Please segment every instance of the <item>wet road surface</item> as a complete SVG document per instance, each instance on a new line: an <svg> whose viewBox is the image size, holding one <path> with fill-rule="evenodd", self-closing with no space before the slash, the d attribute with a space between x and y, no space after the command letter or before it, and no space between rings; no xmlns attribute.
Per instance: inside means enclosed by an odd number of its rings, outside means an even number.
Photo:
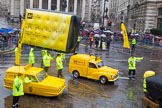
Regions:
<svg viewBox="0 0 162 108"><path fill-rule="evenodd" d="M117 43L111 45L110 51L99 51L92 49L85 49L85 45L81 45L78 53L88 53L90 52L97 56L99 56L104 60L104 64L118 69L120 77L119 80L114 83L110 83L103 85L96 81L84 78L74 79L71 74L68 73L68 64L69 58L71 54L66 54L66 59L64 63L65 65L63 71L64 76L66 80L66 88L62 95L55 97L50 98L26 94L20 98L20 108L77 108L144 108L141 99L143 95L142 83L143 79L143 73L148 70L153 70L158 74L162 73L162 49L148 49L141 47L137 47L135 52L135 56L144 57L142 61L137 63L137 67L136 74L137 80L133 81L134 80L123 79L126 78L128 73L127 64L127 60L130 55L127 50L123 49L121 44L115 44ZM1 62L0 63L1 68L0 69L0 75L1 73L0 80L0 108L11 108L12 104L12 98L11 91L4 88L3 85L3 81L5 70L9 67L13 65L14 61L14 55L6 57L4 61L0 57ZM55 61L53 61L48 73L51 75L56 76L57 72L55 66ZM21 60L23 65L27 64L28 52L27 50L24 50ZM39 50L36 54L36 62L35 66L40 66L40 54ZM52 52L52 56L56 54L55 52Z"/></svg>

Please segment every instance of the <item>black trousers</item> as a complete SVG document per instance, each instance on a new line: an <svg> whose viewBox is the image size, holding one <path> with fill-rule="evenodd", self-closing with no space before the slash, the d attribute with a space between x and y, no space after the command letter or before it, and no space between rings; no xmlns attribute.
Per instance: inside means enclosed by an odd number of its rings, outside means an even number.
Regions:
<svg viewBox="0 0 162 108"><path fill-rule="evenodd" d="M130 68L128 75L135 75L136 71L137 70L131 70Z"/></svg>
<svg viewBox="0 0 162 108"><path fill-rule="evenodd" d="M49 68L49 67L44 67L44 69L47 73Z"/></svg>
<svg viewBox="0 0 162 108"><path fill-rule="evenodd" d="M13 96L13 108L17 106L15 105L18 105L18 103L20 96Z"/></svg>
<svg viewBox="0 0 162 108"><path fill-rule="evenodd" d="M131 49L134 53L135 49L135 45L133 44Z"/></svg>
<svg viewBox="0 0 162 108"><path fill-rule="evenodd" d="M63 77L62 73L62 69L60 69L59 68L57 77L61 77L62 78Z"/></svg>
<svg viewBox="0 0 162 108"><path fill-rule="evenodd" d="M80 42L77 42L77 48L76 46L77 50L79 50L79 46Z"/></svg>

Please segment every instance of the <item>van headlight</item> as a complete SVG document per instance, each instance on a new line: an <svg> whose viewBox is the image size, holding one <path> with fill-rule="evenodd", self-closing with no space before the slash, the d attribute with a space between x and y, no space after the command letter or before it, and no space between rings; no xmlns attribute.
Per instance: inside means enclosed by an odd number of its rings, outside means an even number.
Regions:
<svg viewBox="0 0 162 108"><path fill-rule="evenodd" d="M114 79L115 77L115 75L111 75L111 78Z"/></svg>
<svg viewBox="0 0 162 108"><path fill-rule="evenodd" d="M58 91L62 90L60 89L62 88L58 87Z"/></svg>

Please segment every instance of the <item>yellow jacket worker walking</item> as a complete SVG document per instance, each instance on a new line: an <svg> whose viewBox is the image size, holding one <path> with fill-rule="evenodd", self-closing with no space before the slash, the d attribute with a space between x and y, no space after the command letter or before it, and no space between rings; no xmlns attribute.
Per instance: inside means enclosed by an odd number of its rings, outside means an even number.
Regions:
<svg viewBox="0 0 162 108"><path fill-rule="evenodd" d="M12 92L13 98L13 106L12 104L13 108L17 108L18 107L18 103L20 96L24 95L23 87L23 83L21 79L21 75L19 72L18 74L15 78L13 84L13 88Z"/></svg>
<svg viewBox="0 0 162 108"><path fill-rule="evenodd" d="M58 73L57 77L61 77L62 78L63 77L62 73L63 65L63 61L62 57L60 53L58 53L56 59L56 67L58 71Z"/></svg>
<svg viewBox="0 0 162 108"><path fill-rule="evenodd" d="M146 80L148 77L155 76L155 72L153 71L146 71L143 76L143 91L146 97L148 97L147 87Z"/></svg>
<svg viewBox="0 0 162 108"><path fill-rule="evenodd" d="M133 53L135 51L136 41L135 36L132 40L132 48L131 49Z"/></svg>
<svg viewBox="0 0 162 108"><path fill-rule="evenodd" d="M29 54L29 59L28 57L29 61L29 65L30 64L33 66L35 62L35 59L34 50L35 49L31 48Z"/></svg>
<svg viewBox="0 0 162 108"><path fill-rule="evenodd" d="M48 71L48 70L51 65L51 60L53 59L48 51L45 51L45 55L43 57L43 61L44 69L47 73Z"/></svg>

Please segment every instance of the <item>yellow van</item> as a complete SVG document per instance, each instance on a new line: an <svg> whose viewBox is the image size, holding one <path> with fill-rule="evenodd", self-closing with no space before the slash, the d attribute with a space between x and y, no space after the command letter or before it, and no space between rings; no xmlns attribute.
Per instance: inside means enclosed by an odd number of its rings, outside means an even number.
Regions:
<svg viewBox="0 0 162 108"><path fill-rule="evenodd" d="M28 65L26 66L13 66L7 69L5 74L4 81L4 87L11 90L12 88L14 79L18 73L22 73L21 78L23 80L24 86L24 93L37 95L50 97L55 96L57 96L61 94L64 90L66 86L65 85L65 80L60 78L54 77L47 74L42 68L32 67L30 66L32 65ZM32 82L28 83L27 84L24 80L26 76L30 78Z"/></svg>
<svg viewBox="0 0 162 108"><path fill-rule="evenodd" d="M118 79L119 78L118 74L118 70L110 67L109 66L105 66L103 62L100 58L93 55L81 54L75 54L70 57L68 72L74 75L72 76L75 78L81 77L85 77L90 79L99 80L101 84L105 84L107 82L112 82Z"/></svg>

